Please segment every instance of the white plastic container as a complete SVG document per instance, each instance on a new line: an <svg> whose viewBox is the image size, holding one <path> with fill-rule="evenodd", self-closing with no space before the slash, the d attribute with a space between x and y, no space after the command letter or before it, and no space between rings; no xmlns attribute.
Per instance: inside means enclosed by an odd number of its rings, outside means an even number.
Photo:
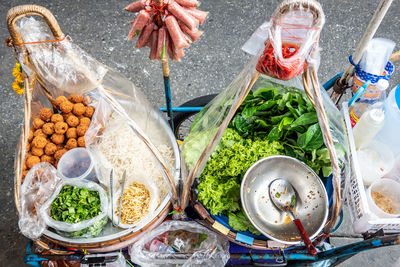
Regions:
<svg viewBox="0 0 400 267"><path fill-rule="evenodd" d="M362 115L359 121L354 128L353 131L355 141L356 149L358 149L362 146L367 146L375 136L382 128L384 124L385 115L383 109L379 108L373 108Z"/></svg>
<svg viewBox="0 0 400 267"><path fill-rule="evenodd" d="M372 140L367 146L364 146L357 150L357 155L359 163L361 173L364 185L368 186L378 179L381 178L389 172L393 168L394 164L394 156L389 146L381 142L376 140Z"/></svg>
<svg viewBox="0 0 400 267"><path fill-rule="evenodd" d="M367 193L367 197L369 206L371 211L379 218L396 218L400 217L400 183L397 182L391 179L384 178L376 181L368 188ZM379 193L386 197L390 201L390 205L395 213L391 214L386 212L380 208L378 206L375 202L372 196L373 191Z"/></svg>
<svg viewBox="0 0 400 267"><path fill-rule="evenodd" d="M59 164L58 162L57 168L59 172L63 178L76 178L81 179L94 180L95 178L94 161L88 149L82 148L74 148L65 153L60 159Z"/></svg>
<svg viewBox="0 0 400 267"><path fill-rule="evenodd" d="M400 85L399 85L391 91L386 101L384 106L385 112L385 122L383 127L379 133L377 134L376 139L387 144L389 146L390 146L395 156L400 155Z"/></svg>

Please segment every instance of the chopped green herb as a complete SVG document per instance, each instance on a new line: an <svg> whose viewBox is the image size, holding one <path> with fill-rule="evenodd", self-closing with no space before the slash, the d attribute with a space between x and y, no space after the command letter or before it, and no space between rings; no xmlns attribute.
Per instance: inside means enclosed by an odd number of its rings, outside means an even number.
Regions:
<svg viewBox="0 0 400 267"><path fill-rule="evenodd" d="M281 196L279 192L276 192L275 197L280 198L280 196Z"/></svg>

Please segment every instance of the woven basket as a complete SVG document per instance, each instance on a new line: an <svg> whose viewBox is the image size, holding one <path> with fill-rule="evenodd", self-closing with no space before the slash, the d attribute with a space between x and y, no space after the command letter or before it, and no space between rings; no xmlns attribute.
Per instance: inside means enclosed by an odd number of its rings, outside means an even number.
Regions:
<svg viewBox="0 0 400 267"><path fill-rule="evenodd" d="M197 199L197 195L193 192L192 187L195 178L195 174L200 167L201 163L210 153L213 145L223 133L239 107L246 97L254 84L261 74L257 72L252 78L247 89L240 92L239 100L234 104L229 113L222 123L209 145L205 148L198 161L185 180L188 181L184 185L181 204L189 203L201 218L204 225L229 239L230 241L249 248L256 249L275 249L282 245L276 242L250 238L250 242L241 242L243 235L229 229L213 219L211 215ZM303 82L305 91L315 108L320 118L320 124L324 137L326 146L330 154L333 170L333 202L330 208L330 214L322 232L314 239L314 244L318 244L329 236L330 231L334 226L341 207L341 183L340 170L337 159L335 156L335 150L326 115L322 100L320 89L320 85L317 76L317 72L315 68L310 66L305 71L303 75ZM313 27L321 27L323 22L323 17L321 8L316 2L310 1L297 1L289 0L283 2L279 7L278 16L283 16L294 7L294 9L299 9L307 6L313 15ZM299 249L305 249L300 246Z"/></svg>
<svg viewBox="0 0 400 267"><path fill-rule="evenodd" d="M16 22L20 19L27 16L36 15L42 17L50 28L55 40L60 40L65 37L60 28L55 18L49 10L43 7L36 5L24 5L17 6L9 10L7 14L7 25L11 37L8 41L8 45L13 47L15 52L23 56L23 64L33 66L28 52L25 46L21 35L18 30ZM27 146L28 135L30 127L31 115L31 105L33 86L34 81L40 85L39 87L47 97L50 103L54 105L55 101L39 74L34 71L34 77L29 76L24 72L24 83L25 87L24 102L24 123L21 134L18 151L15 162L16 177L14 187L14 194L16 207L19 215L21 213L20 198L20 191L23 180L22 174L25 155L25 149L21 149ZM118 238L102 242L86 243L69 243L54 239L44 235L40 239L35 241L36 245L55 254L61 254L66 253L52 249L51 243L70 248L85 249L102 249L102 251L107 251L119 249L128 245L135 241L135 237L145 232L150 230L161 223L168 214L171 209L171 202L168 202L165 206L155 218L145 226L137 231L129 233ZM174 190L172 200L177 200L177 195ZM172 176L168 176L171 183Z"/></svg>

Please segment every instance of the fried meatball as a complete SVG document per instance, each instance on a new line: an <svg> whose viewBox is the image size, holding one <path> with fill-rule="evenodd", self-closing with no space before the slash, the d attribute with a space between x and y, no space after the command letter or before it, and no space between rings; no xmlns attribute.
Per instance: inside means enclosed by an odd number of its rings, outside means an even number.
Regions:
<svg viewBox="0 0 400 267"><path fill-rule="evenodd" d="M41 159L41 162L47 162L51 164L54 164L54 158L52 156L46 155L42 155L40 159Z"/></svg>
<svg viewBox="0 0 400 267"><path fill-rule="evenodd" d="M85 147L85 140L83 136L81 138L80 136L77 140L77 143L79 147Z"/></svg>
<svg viewBox="0 0 400 267"><path fill-rule="evenodd" d="M45 154L50 156L51 155L52 155L58 150L56 145L53 143L47 143L44 149L44 152Z"/></svg>
<svg viewBox="0 0 400 267"><path fill-rule="evenodd" d="M26 164L29 169L31 169L35 164L40 163L40 158L37 156L29 156L26 161Z"/></svg>
<svg viewBox="0 0 400 267"><path fill-rule="evenodd" d="M87 117L91 118L94 113L95 109L93 107L89 106L88 105L85 109L85 111L84 115Z"/></svg>
<svg viewBox="0 0 400 267"><path fill-rule="evenodd" d="M52 110L48 108L42 108L40 111L40 117L42 120L47 122L50 121L51 117L53 114Z"/></svg>
<svg viewBox="0 0 400 267"><path fill-rule="evenodd" d="M54 127L55 127L54 123L45 123L42 128L42 132L47 135L52 135L54 132Z"/></svg>
<svg viewBox="0 0 400 267"><path fill-rule="evenodd" d="M75 115L79 116L84 114L86 109L86 107L81 103L76 103L78 104L74 104L73 107L73 111L72 111Z"/></svg>
<svg viewBox="0 0 400 267"><path fill-rule="evenodd" d="M28 173L29 171L28 170L24 170L22 173L22 177L24 178Z"/></svg>
<svg viewBox="0 0 400 267"><path fill-rule="evenodd" d="M73 113L71 112L69 113L63 113L62 116L65 122L66 120L67 122L67 119L71 116L73 116Z"/></svg>
<svg viewBox="0 0 400 267"><path fill-rule="evenodd" d="M78 125L84 125L89 127L91 122L91 120L89 118L85 117L84 117L80 119L80 124Z"/></svg>
<svg viewBox="0 0 400 267"><path fill-rule="evenodd" d="M40 156L39 157L43 155L44 151L43 152L43 148L32 147L31 149L32 155L36 156Z"/></svg>
<svg viewBox="0 0 400 267"><path fill-rule="evenodd" d="M31 147L30 143L28 143L26 149L27 152L30 151Z"/></svg>
<svg viewBox="0 0 400 267"><path fill-rule="evenodd" d="M83 99L83 103L86 107L87 106L91 103L92 103L92 99L88 96L85 96Z"/></svg>
<svg viewBox="0 0 400 267"><path fill-rule="evenodd" d="M42 129L37 129L34 133L34 137L39 136L43 136L47 137L45 133L44 133Z"/></svg>
<svg viewBox="0 0 400 267"><path fill-rule="evenodd" d="M72 127L73 128L69 128L66 133L66 137L69 139L74 138L75 140L78 136L77 135L77 129Z"/></svg>
<svg viewBox="0 0 400 267"><path fill-rule="evenodd" d="M59 161L58 160L67 152L67 149L63 149L56 151L54 155L55 160Z"/></svg>
<svg viewBox="0 0 400 267"><path fill-rule="evenodd" d="M80 121L79 120L76 116L72 115L68 117L66 121L67 123L70 127L74 127L78 126Z"/></svg>
<svg viewBox="0 0 400 267"><path fill-rule="evenodd" d="M84 136L87 130L88 130L88 126L84 125L79 125L77 128L77 132L78 136Z"/></svg>
<svg viewBox="0 0 400 267"><path fill-rule="evenodd" d="M55 123L59 122L63 122L64 120L63 116L60 114L53 114L51 118L51 122L55 124Z"/></svg>
<svg viewBox="0 0 400 267"><path fill-rule="evenodd" d="M74 94L71 94L68 98L69 101L73 103L81 103L83 100L83 96Z"/></svg>
<svg viewBox="0 0 400 267"><path fill-rule="evenodd" d="M32 146L35 147L40 148L44 148L47 143L46 137L42 136L37 136L33 139L32 144Z"/></svg>
<svg viewBox="0 0 400 267"><path fill-rule="evenodd" d="M39 129L40 128L44 125L44 121L38 117L37 117L33 119L33 123L32 124L35 129Z"/></svg>
<svg viewBox="0 0 400 267"><path fill-rule="evenodd" d="M77 140L73 138L70 138L67 142L65 146L65 148L69 150L77 147L78 146L77 144Z"/></svg>
<svg viewBox="0 0 400 267"><path fill-rule="evenodd" d="M64 113L70 113L72 111L74 104L73 104L67 100L67 101L62 102L60 105L60 110Z"/></svg>
<svg viewBox="0 0 400 267"><path fill-rule="evenodd" d="M54 127L55 133L59 134L63 134L68 130L68 126L67 123L63 122L57 122Z"/></svg>
<svg viewBox="0 0 400 267"><path fill-rule="evenodd" d="M34 130L33 132L32 127L29 131L28 140L28 142L31 142L34 136Z"/></svg>
<svg viewBox="0 0 400 267"><path fill-rule="evenodd" d="M56 101L56 104L59 108L61 104L61 103L67 101L68 101L66 97L64 96L61 96L57 97L55 101Z"/></svg>
<svg viewBox="0 0 400 267"><path fill-rule="evenodd" d="M63 134L53 134L51 137L52 142L57 145L60 144L62 144L64 142L64 138L65 138Z"/></svg>

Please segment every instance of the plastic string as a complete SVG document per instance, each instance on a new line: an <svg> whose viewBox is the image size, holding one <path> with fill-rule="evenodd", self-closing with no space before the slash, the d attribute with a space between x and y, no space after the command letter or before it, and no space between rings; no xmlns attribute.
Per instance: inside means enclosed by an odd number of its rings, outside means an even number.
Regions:
<svg viewBox="0 0 400 267"><path fill-rule="evenodd" d="M70 38L69 36L64 36L63 38L59 40L55 40L41 41L32 42L20 43L15 43L13 44L18 46L21 45L35 44L52 43L61 42L67 39L67 37L69 42Z"/></svg>

